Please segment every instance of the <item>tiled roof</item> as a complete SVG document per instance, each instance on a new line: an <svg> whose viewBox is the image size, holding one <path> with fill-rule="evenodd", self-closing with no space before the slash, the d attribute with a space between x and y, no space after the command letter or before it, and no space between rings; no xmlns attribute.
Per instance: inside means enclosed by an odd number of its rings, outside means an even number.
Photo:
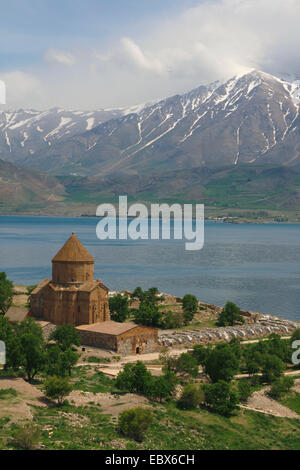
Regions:
<svg viewBox="0 0 300 470"><path fill-rule="evenodd" d="M138 325L133 323L119 323L112 321L104 321L106 322L97 323L89 325L84 325L77 327L78 330L82 330L87 331L98 333L108 334L112 335L117 336L138 327Z"/></svg>
<svg viewBox="0 0 300 470"><path fill-rule="evenodd" d="M79 240L74 233L73 233L53 259L52 262L94 262L93 258Z"/></svg>
<svg viewBox="0 0 300 470"><path fill-rule="evenodd" d="M8 311L6 312L5 317L6 318L11 322L20 322L24 320L28 317L28 313L29 313L28 309L19 307L10 307Z"/></svg>
<svg viewBox="0 0 300 470"><path fill-rule="evenodd" d="M51 282L49 282L49 286L52 290L57 291L62 291L67 292L65 291L74 292L90 292L92 291L99 286L100 287L106 290L108 290L108 288L101 283L103 282L97 281L88 281L84 283L80 283L71 285L65 284L59 284L55 283Z"/></svg>

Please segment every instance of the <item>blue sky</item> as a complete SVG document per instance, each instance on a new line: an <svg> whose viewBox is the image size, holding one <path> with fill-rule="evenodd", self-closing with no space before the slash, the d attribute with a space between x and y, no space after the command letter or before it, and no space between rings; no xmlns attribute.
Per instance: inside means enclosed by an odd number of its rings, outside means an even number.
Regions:
<svg viewBox="0 0 300 470"><path fill-rule="evenodd" d="M133 35L137 37L142 36L146 30L150 30L154 22L177 14L187 8L202 3L196 0L51 0L11 0L1 6L0 30L1 34L1 68L8 70L13 67L36 65L42 58L46 48L68 48L95 45L104 46L118 40L122 36Z"/></svg>
<svg viewBox="0 0 300 470"><path fill-rule="evenodd" d="M205 83L217 80L224 80L244 71L255 68L279 75L286 72L296 75L300 73L299 53L300 45L299 25L300 11L300 0L55 0L2 0L0 22L0 79L5 81L7 88L7 109L26 107L41 109L57 106L72 109L90 109L127 106L150 101L186 91Z"/></svg>

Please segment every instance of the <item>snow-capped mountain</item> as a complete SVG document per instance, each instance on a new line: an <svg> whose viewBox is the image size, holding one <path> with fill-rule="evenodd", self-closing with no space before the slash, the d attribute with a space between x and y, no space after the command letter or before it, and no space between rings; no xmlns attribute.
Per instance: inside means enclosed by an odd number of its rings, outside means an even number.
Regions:
<svg viewBox="0 0 300 470"><path fill-rule="evenodd" d="M13 159L28 166L58 174L103 175L125 172L130 173L157 173L172 169L185 169L199 167L222 167L242 164L269 163L292 165L300 164L300 123L299 114L300 92L300 82L296 80L292 83L265 73L255 70L241 76L235 77L223 84L217 82L208 86L202 86L183 95L177 95L147 106L142 107L127 115L125 111L115 110L119 115L97 125L96 117L87 113L79 118L84 129L78 132L73 121L66 121L70 116L56 111L58 118L51 130L45 128L43 138L43 148L35 150L29 144L31 137L24 123L15 129L18 124L15 119L9 127L1 126L2 137L0 158ZM34 134L41 132L37 128L43 129L42 123L34 123ZM19 140L12 137L11 132L19 129ZM49 137L53 139L49 146Z"/></svg>
<svg viewBox="0 0 300 470"><path fill-rule="evenodd" d="M20 110L13 112L0 112L0 157L15 161L21 162L29 155L34 155L40 152L43 152L56 143L89 130L98 125L106 121L123 115L126 110L100 110L91 112L77 111L69 111L57 108L46 111L26 110Z"/></svg>

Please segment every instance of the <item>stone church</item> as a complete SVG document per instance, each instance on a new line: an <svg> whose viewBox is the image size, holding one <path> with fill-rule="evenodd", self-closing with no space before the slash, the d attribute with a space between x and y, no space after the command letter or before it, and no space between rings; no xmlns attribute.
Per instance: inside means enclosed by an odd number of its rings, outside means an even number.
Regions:
<svg viewBox="0 0 300 470"><path fill-rule="evenodd" d="M52 261L52 280L46 279L40 283L38 287L34 290L31 296L31 314L35 317L48 321L56 325L69 324L76 326L86 324L93 324L110 320L108 301L108 289L100 280L94 281L94 260L90 254L73 233Z"/></svg>
<svg viewBox="0 0 300 470"><path fill-rule="evenodd" d="M119 323L110 320L108 297L109 290L100 280L94 281L94 259L73 233L52 261L52 279L46 279L40 283L36 289L32 292L30 302L30 315L44 323L48 321L47 326L70 324L77 328L83 345L112 350L122 355L135 354L140 354L158 349L158 333L157 329L131 323Z"/></svg>

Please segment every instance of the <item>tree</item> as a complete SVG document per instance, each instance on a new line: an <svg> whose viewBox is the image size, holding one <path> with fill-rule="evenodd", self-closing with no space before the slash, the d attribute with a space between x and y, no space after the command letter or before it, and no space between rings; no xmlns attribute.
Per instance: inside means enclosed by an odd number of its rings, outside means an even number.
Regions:
<svg viewBox="0 0 300 470"><path fill-rule="evenodd" d="M114 321L124 323L128 317L130 313L129 308L129 302L128 297L125 293L125 295L118 294L113 297L109 299L109 307L111 315L111 319Z"/></svg>
<svg viewBox="0 0 300 470"><path fill-rule="evenodd" d="M188 353L184 353L179 356L179 357L176 362L176 371L178 372L185 373L191 376L192 377L197 377L198 375L198 366L197 361L194 356Z"/></svg>
<svg viewBox="0 0 300 470"><path fill-rule="evenodd" d="M20 364L26 371L28 381L32 381L37 373L42 370L46 362L46 354L44 348L44 343L42 329L31 317L20 323L20 324L17 330L17 334L20 342Z"/></svg>
<svg viewBox="0 0 300 470"><path fill-rule="evenodd" d="M205 347L201 345L196 345L193 347L193 351L192 354L195 358L198 364L199 365L204 366L208 357L210 353L210 349L209 347Z"/></svg>
<svg viewBox="0 0 300 470"><path fill-rule="evenodd" d="M280 358L275 355L269 354L268 354L263 358L263 362L264 361L262 370L263 378L267 383L271 383L273 382L281 376L285 368L285 366L283 362Z"/></svg>
<svg viewBox="0 0 300 470"><path fill-rule="evenodd" d="M206 374L208 374L212 381L213 382L217 382L221 380L229 382L239 370L239 362L234 352L229 345L218 344L215 348L211 350L205 363L204 369Z"/></svg>
<svg viewBox="0 0 300 470"><path fill-rule="evenodd" d="M204 398L205 398L204 392L202 388L194 384L187 384L184 388L180 397L178 401L178 404L180 408L187 409L197 408L200 404L204 402Z"/></svg>
<svg viewBox="0 0 300 470"><path fill-rule="evenodd" d="M66 325L57 326L56 328L51 334L49 338L51 340L55 340L58 345L61 349L61 350L65 351L73 346L80 346L81 342L80 341L80 337L78 332L72 325L64 324Z"/></svg>
<svg viewBox="0 0 300 470"><path fill-rule="evenodd" d="M263 362L263 355L258 351L252 351L254 352L249 352L246 356L245 362L247 371L248 371L249 375L253 376L259 372L262 366Z"/></svg>
<svg viewBox="0 0 300 470"><path fill-rule="evenodd" d="M134 319L135 323L147 326L159 327L161 325L162 319L162 314L159 310L157 306L142 302L140 305L139 309L135 311Z"/></svg>
<svg viewBox="0 0 300 470"><path fill-rule="evenodd" d="M151 396L156 399L160 399L159 400L161 403L163 399L166 399L170 397L172 393L173 389L172 382L170 382L167 376L163 375L156 378L155 379L153 388L151 392Z"/></svg>
<svg viewBox="0 0 300 470"><path fill-rule="evenodd" d="M135 298L139 300L142 303L144 303L148 305L157 305L157 303L162 301L165 299L162 297L158 297L159 292L157 287L153 287L147 290L148 291L143 291L141 287L137 287L131 295L131 298Z"/></svg>
<svg viewBox="0 0 300 470"><path fill-rule="evenodd" d="M176 312L168 311L162 313L161 327L165 329L173 329L178 328L184 325L185 319L184 314L181 312Z"/></svg>
<svg viewBox="0 0 300 470"><path fill-rule="evenodd" d="M6 274L5 272L0 272L0 315L5 315L8 310L12 304L13 296L13 283L9 280L7 279Z"/></svg>
<svg viewBox="0 0 300 470"><path fill-rule="evenodd" d="M45 396L52 400L57 400L58 405L62 405L66 397L70 394L72 390L72 386L67 379L59 377L53 376L54 377L49 377L45 380L44 385Z"/></svg>
<svg viewBox="0 0 300 470"><path fill-rule="evenodd" d="M151 396L152 391L154 384L154 379L151 374L147 369L145 365L140 361L135 364L125 364L124 369L118 375L115 382L116 388L122 391L128 392L137 393L142 395Z"/></svg>
<svg viewBox="0 0 300 470"><path fill-rule="evenodd" d="M148 408L137 407L139 408L130 409L123 411L119 416L118 425L121 433L128 437L132 438L139 442L142 442L148 429L152 422L153 418L152 411Z"/></svg>
<svg viewBox="0 0 300 470"><path fill-rule="evenodd" d="M242 402L247 402L249 398L250 398L252 394L252 390L251 386L249 382L245 380L240 380L238 383L238 390L241 403Z"/></svg>
<svg viewBox="0 0 300 470"><path fill-rule="evenodd" d="M194 316L198 310L198 302L197 298L193 295L189 294L187 294L183 297L182 306L184 312L185 322L187 324L191 322L193 320Z"/></svg>
<svg viewBox="0 0 300 470"><path fill-rule="evenodd" d="M134 299L139 299L137 300L142 301L144 298L144 294L143 289L139 286L140 287L136 287L136 288L132 294L131 293L131 298Z"/></svg>
<svg viewBox="0 0 300 470"><path fill-rule="evenodd" d="M219 326L232 326L238 322L244 323L244 319L243 318L240 314L240 310L238 306L231 302L227 302L221 313L220 313L218 322Z"/></svg>
<svg viewBox="0 0 300 470"><path fill-rule="evenodd" d="M232 412L236 409L239 401L239 396L237 391L233 390L232 386L228 383L224 381L217 381L219 382L209 385L204 385L205 403L213 409L216 413L226 416L230 416Z"/></svg>
<svg viewBox="0 0 300 470"><path fill-rule="evenodd" d="M300 330L299 328L295 330L294 331L291 337L291 342L293 342L299 340L300 340Z"/></svg>
<svg viewBox="0 0 300 470"><path fill-rule="evenodd" d="M288 363L292 362L291 361L291 357L290 342L286 340L280 339L282 338L278 335L274 333L273 333L267 338L270 339L266 342L267 344L267 350L269 354L271 354L275 355L280 358L283 362Z"/></svg>
<svg viewBox="0 0 300 470"><path fill-rule="evenodd" d="M274 399L280 399L286 395L292 388L294 385L294 379L291 377L282 377L279 379L275 380L269 392L269 396Z"/></svg>
<svg viewBox="0 0 300 470"><path fill-rule="evenodd" d="M64 377L68 374L70 377L72 372L72 368L76 365L77 361L78 361L79 355L76 351L73 351L70 347L64 351L57 345L49 345L47 349L47 361L46 370L48 375Z"/></svg>
<svg viewBox="0 0 300 470"><path fill-rule="evenodd" d="M21 348L20 341L15 328L9 322L7 318L0 316L0 340L5 343L6 353L6 360L5 369L10 369L8 368L16 369L20 367L21 363Z"/></svg>
<svg viewBox="0 0 300 470"><path fill-rule="evenodd" d="M238 338L232 338L230 342L228 343L231 349L234 353L236 357L239 361L242 359L243 353L241 342Z"/></svg>

